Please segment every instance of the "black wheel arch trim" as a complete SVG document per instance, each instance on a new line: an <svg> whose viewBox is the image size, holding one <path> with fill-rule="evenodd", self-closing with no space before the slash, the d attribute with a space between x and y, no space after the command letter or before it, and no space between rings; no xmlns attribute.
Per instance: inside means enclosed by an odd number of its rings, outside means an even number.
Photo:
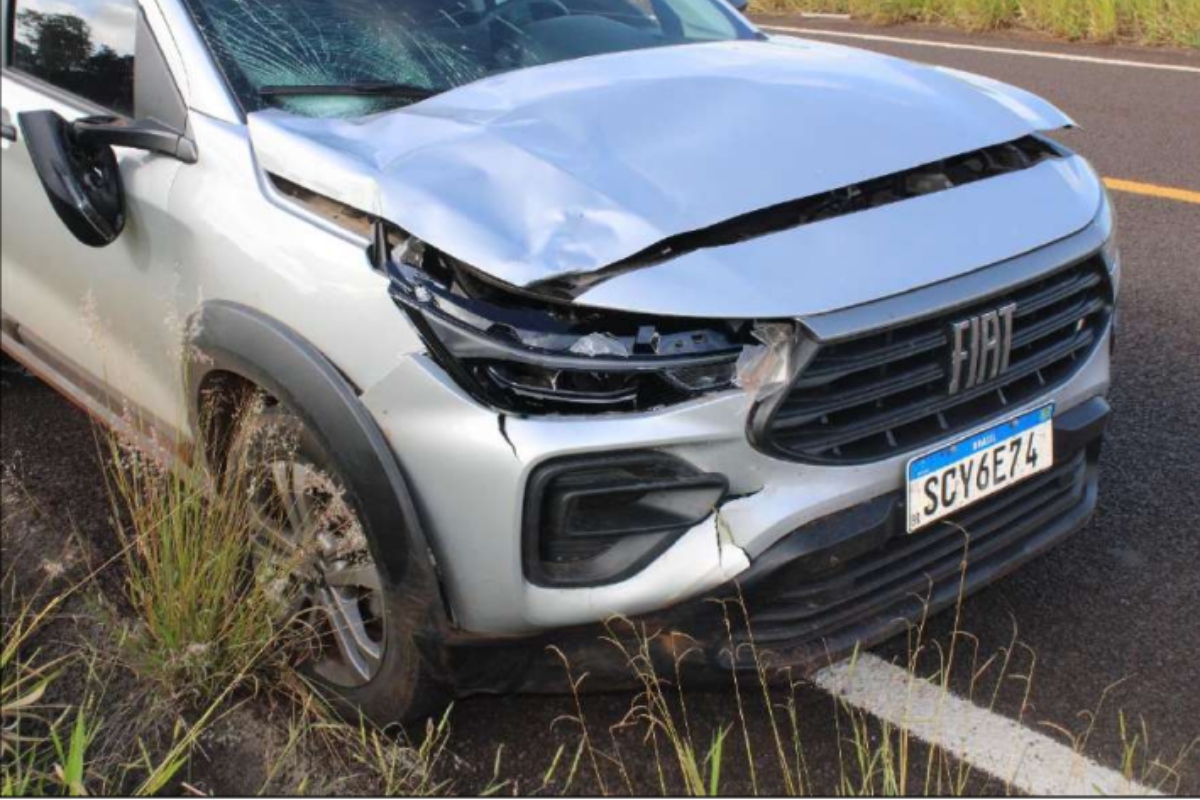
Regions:
<svg viewBox="0 0 1200 800"><path fill-rule="evenodd" d="M196 312L190 330L196 331L190 343L196 352L188 363L189 417L193 433L200 434L205 379L217 372L231 373L255 384L289 406L323 442L344 477L352 483L371 537L370 543L384 580L402 592L427 635L448 624L432 550L402 469L386 438L348 380L318 348L283 323L249 307L230 301L208 301Z"/></svg>

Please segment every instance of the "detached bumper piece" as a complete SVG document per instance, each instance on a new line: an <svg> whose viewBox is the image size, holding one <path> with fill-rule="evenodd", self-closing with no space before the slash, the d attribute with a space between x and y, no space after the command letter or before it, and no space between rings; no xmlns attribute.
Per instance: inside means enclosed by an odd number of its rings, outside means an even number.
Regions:
<svg viewBox="0 0 1200 800"><path fill-rule="evenodd" d="M957 602L960 595L970 593L1004 575L1082 527L1095 509L1101 435L1109 413L1108 403L1098 397L1055 420L1055 467L941 522L911 534L905 534L905 505L902 492L888 495L804 526L761 555L742 585L755 646L777 663L812 664L903 632L909 624ZM734 635L732 652L728 645L713 655L722 668L754 669L745 631Z"/></svg>

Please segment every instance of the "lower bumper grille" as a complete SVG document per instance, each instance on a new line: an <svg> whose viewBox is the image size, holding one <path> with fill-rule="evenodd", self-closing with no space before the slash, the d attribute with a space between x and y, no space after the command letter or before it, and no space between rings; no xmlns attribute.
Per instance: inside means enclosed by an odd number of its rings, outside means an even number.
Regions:
<svg viewBox="0 0 1200 800"><path fill-rule="evenodd" d="M791 536L820 542L836 537L835 530L871 531L845 538L845 546L822 547L776 564L763 581L744 588L750 627L756 647L784 652L787 663L816 662L824 652L840 652L861 641L865 645L897 633L928 608L930 612L956 601L960 592L995 579L1083 523L1094 505L1096 484L1093 447L1075 453L1058 466L964 512L911 535L904 535L903 498L893 494L802 528Z"/></svg>

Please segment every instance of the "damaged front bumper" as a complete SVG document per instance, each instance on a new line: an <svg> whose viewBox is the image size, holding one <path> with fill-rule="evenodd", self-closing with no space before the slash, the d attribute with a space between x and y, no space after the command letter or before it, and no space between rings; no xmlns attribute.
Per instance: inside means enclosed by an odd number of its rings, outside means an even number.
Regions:
<svg viewBox="0 0 1200 800"><path fill-rule="evenodd" d="M628 662L635 653L642 667L695 684L725 682L732 671L784 684L854 652L901 633L1060 543L1088 523L1097 503L1099 455L1110 408L1104 398L1096 397L1055 418L1055 468L915 536L905 535L903 493L894 491L799 526L758 556L747 570L702 598L664 611L515 640L475 636L453 637L443 651L446 674L460 694L503 692L561 692L579 688L573 681L586 674L585 690L637 687L637 675Z"/></svg>
<svg viewBox="0 0 1200 800"><path fill-rule="evenodd" d="M755 399L738 388L647 412L580 416L518 416L490 409L469 395L431 357L416 354L362 396L387 435L407 475L432 540L456 629L487 638L518 636L600 621L615 615L641 615L703 597L747 573L775 545L812 522L899 491L909 453L903 452L870 463L836 466L792 462L766 455L751 444L746 431ZM528 483L543 465L566 458L629 453L660 453L690 465L697 473L723 476L727 490L716 511L685 531L639 570L616 581L587 586L541 586L527 574L524 535ZM1107 393L1109 377L1109 331L1069 379L1011 413L1052 401L1062 414ZM813 329L830 331L839 324L855 325L854 313L839 319L820 319ZM1020 264L992 267L993 276L1011 279ZM989 276L979 273L964 277L962 285L977 285ZM953 286L941 285L929 291L954 295ZM919 311L893 308L892 319Z"/></svg>

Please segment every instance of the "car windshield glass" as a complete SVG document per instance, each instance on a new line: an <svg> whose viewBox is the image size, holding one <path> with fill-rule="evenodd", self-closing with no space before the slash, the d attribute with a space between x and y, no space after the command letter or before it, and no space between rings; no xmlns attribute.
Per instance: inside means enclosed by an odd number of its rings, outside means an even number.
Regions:
<svg viewBox="0 0 1200 800"><path fill-rule="evenodd" d="M188 0L200 29L246 110L273 107L315 116L354 116L401 106L493 74L586 56L635 49L755 37L755 31L722 0Z"/></svg>

